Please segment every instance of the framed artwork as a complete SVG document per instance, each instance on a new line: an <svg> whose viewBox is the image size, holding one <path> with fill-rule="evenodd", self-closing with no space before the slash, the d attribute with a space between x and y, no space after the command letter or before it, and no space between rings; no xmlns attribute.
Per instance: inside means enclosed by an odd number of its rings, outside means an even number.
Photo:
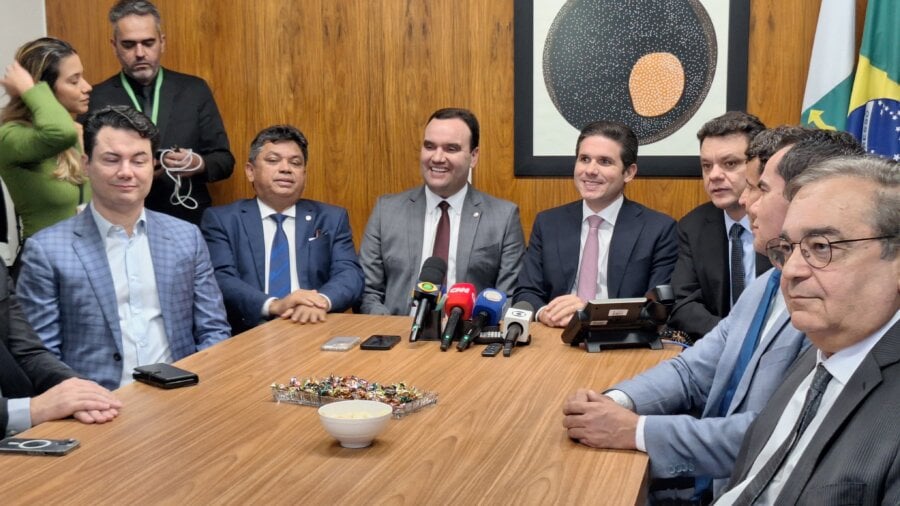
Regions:
<svg viewBox="0 0 900 506"><path fill-rule="evenodd" d="M515 176L571 176L574 167L576 139L582 127L594 120L618 120L632 127L639 139L638 176L700 176L697 132L704 122L729 110L745 110L746 104L750 0L515 0Z"/></svg>

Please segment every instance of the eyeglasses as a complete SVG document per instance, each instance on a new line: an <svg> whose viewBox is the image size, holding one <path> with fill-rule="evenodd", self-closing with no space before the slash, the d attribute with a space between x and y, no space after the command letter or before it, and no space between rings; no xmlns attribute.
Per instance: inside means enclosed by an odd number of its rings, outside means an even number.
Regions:
<svg viewBox="0 0 900 506"><path fill-rule="evenodd" d="M809 265L815 268L824 268L832 261L832 246L836 244L849 243L872 240L890 239L894 236L883 236L835 241L831 241L821 234L811 234L802 238L797 244L782 238L776 238L769 241L766 246L767 255L773 265L779 269L783 269L784 264L794 251L794 247L799 245L802 256Z"/></svg>

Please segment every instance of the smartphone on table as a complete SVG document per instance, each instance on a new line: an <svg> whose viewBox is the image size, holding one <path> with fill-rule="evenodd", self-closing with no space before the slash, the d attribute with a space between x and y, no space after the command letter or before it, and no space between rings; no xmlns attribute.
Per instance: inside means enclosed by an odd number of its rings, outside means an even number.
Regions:
<svg viewBox="0 0 900 506"><path fill-rule="evenodd" d="M388 350L395 346L400 340L400 335L372 335L363 342L360 349L369 350Z"/></svg>
<svg viewBox="0 0 900 506"><path fill-rule="evenodd" d="M0 441L0 453L17 453L31 455L63 456L79 446L79 441L75 439L46 439L24 438L10 437Z"/></svg>

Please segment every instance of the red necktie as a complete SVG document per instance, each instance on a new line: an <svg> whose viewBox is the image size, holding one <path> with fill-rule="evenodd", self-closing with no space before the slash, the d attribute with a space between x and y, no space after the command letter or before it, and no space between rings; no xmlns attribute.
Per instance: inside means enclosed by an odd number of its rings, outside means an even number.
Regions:
<svg viewBox="0 0 900 506"><path fill-rule="evenodd" d="M442 201L437 205L441 210L441 215L437 227L434 241L433 252L433 256L439 257L447 263L448 259L450 236L450 223L448 209L450 204L446 201Z"/></svg>

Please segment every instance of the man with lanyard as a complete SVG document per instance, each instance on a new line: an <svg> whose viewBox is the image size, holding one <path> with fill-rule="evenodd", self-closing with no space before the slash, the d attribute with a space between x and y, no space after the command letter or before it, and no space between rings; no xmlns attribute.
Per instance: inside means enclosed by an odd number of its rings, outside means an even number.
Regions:
<svg viewBox="0 0 900 506"><path fill-rule="evenodd" d="M212 204L206 183L227 179L231 175L235 163L222 120L209 87L203 79L161 68L160 57L165 50L165 35L161 32L161 16L152 2L141 0L120 0L108 13L113 30L112 45L123 70L93 88L89 113L110 105L129 105L147 115L160 131L159 161L151 191L146 200L147 208L158 211L199 224L203 211Z"/></svg>

